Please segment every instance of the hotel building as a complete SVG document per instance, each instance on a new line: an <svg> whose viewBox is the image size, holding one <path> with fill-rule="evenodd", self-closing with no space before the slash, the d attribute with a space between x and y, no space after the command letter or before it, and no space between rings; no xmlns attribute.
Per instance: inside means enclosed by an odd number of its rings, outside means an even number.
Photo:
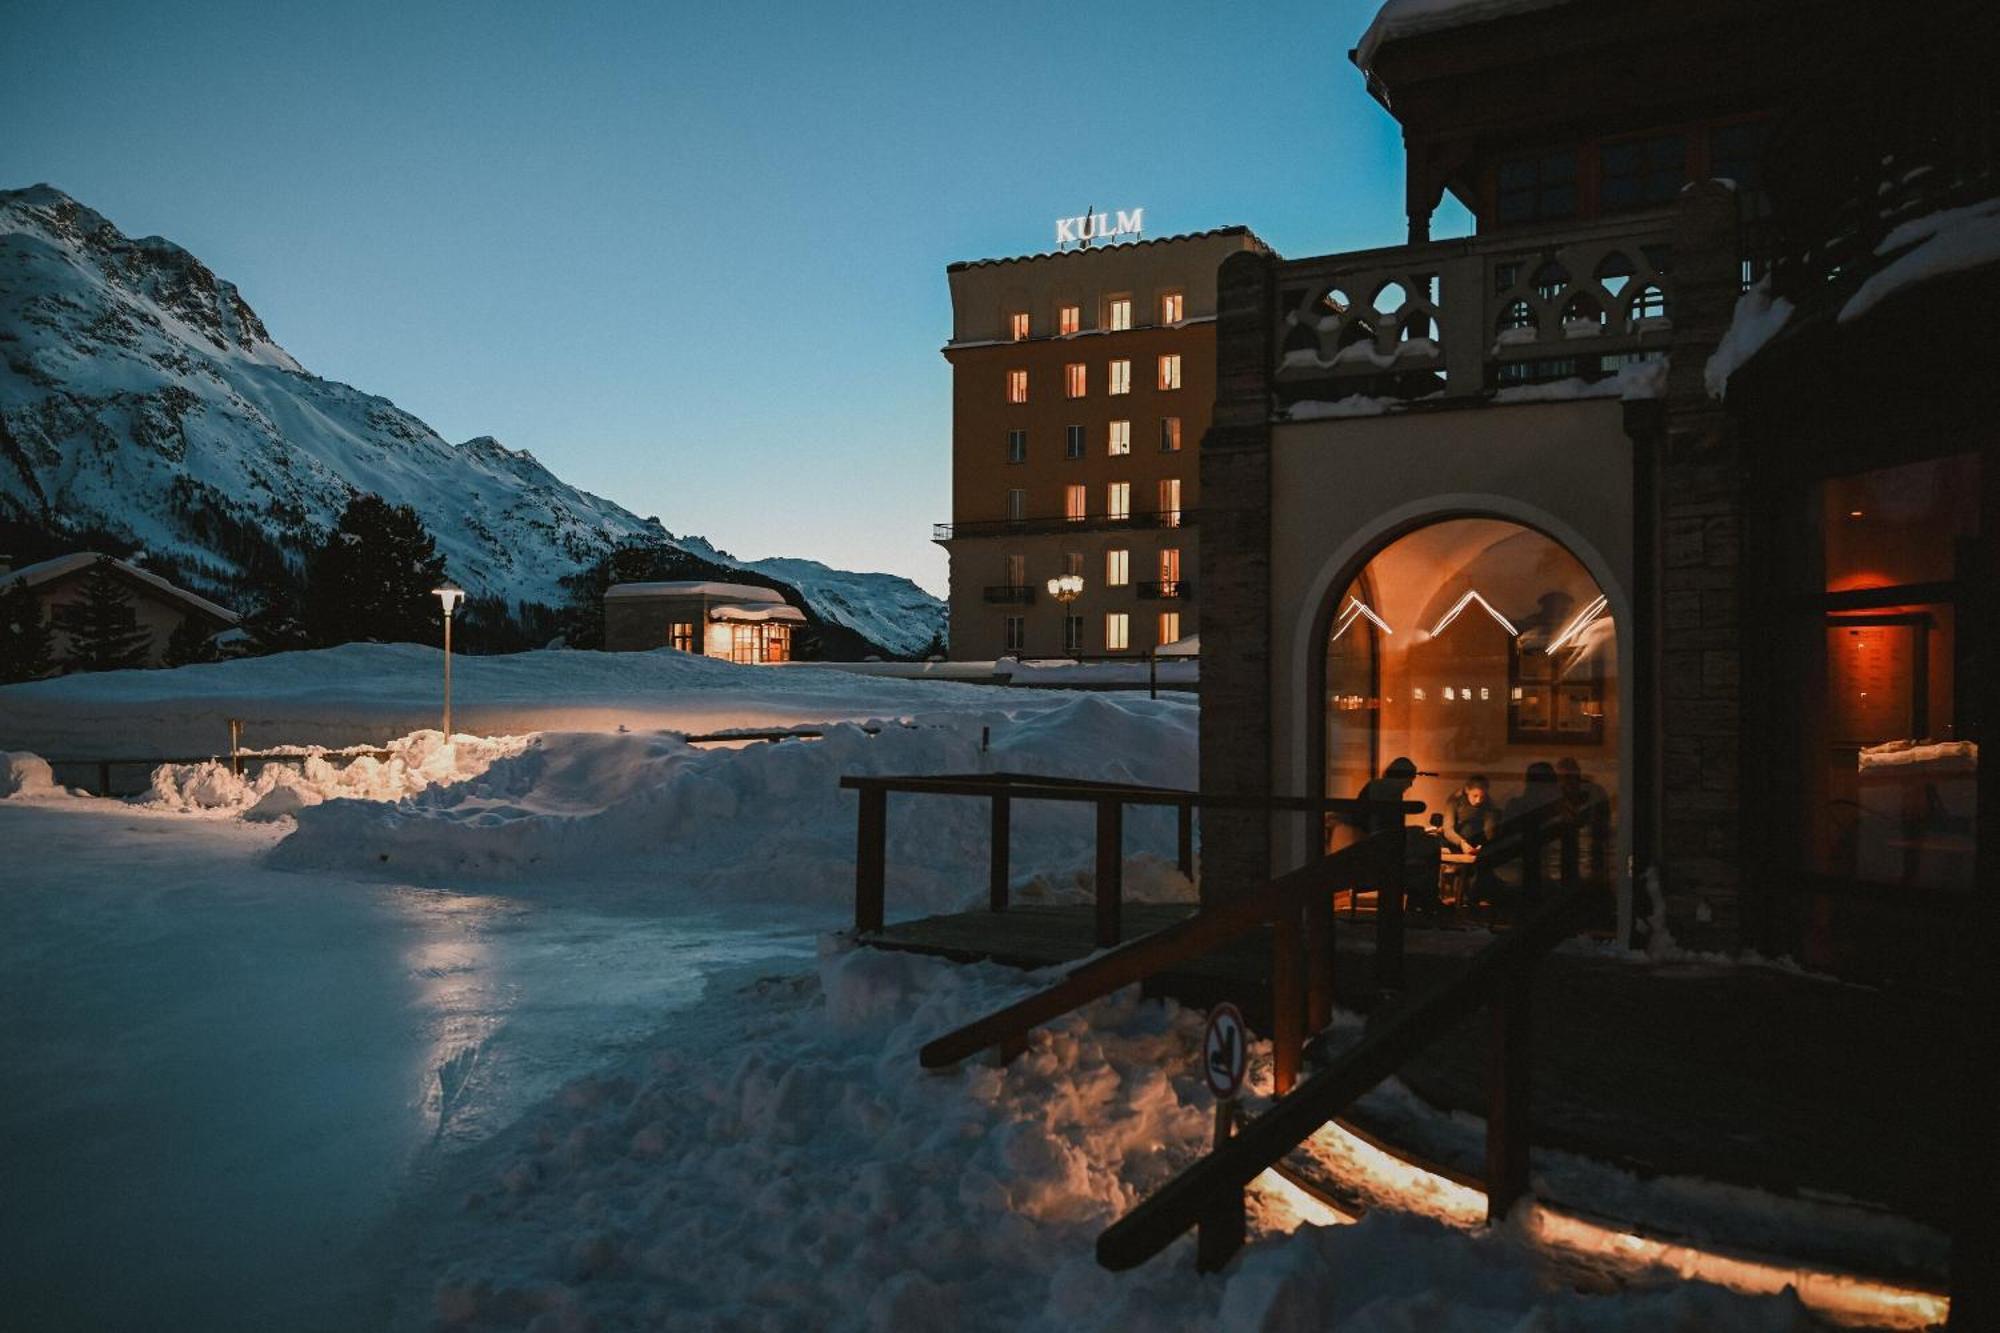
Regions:
<svg viewBox="0 0 2000 1333"><path fill-rule="evenodd" d="M949 266L954 328L944 354L953 369L953 520L934 529L950 556L950 646L956 659L1145 653L1195 632L1199 513L1198 449L1215 401L1216 272L1224 259L1241 252L1270 253L1246 227L1229 227L1196 234ZM1048 596L1047 581L1062 574L1082 577L1082 593L1066 606Z"/></svg>

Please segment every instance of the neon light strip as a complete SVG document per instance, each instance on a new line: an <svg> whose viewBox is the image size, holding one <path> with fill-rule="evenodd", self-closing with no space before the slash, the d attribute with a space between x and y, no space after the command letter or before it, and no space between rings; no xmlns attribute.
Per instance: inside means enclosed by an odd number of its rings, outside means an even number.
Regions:
<svg viewBox="0 0 2000 1333"><path fill-rule="evenodd" d="M1360 618L1365 617L1387 635L1391 635L1395 632L1383 619L1364 603L1352 596L1348 605L1343 611L1329 643L1337 642L1344 633Z"/></svg>
<svg viewBox="0 0 2000 1333"><path fill-rule="evenodd" d="M1519 630L1475 590L1468 590L1430 632L1433 639L1441 634L1461 613L1469 604L1476 602L1512 636L1518 636Z"/></svg>
<svg viewBox="0 0 2000 1333"><path fill-rule="evenodd" d="M1545 650L1545 655L1552 655L1577 636L1605 611L1609 599L1601 594L1593 601L1587 605Z"/></svg>

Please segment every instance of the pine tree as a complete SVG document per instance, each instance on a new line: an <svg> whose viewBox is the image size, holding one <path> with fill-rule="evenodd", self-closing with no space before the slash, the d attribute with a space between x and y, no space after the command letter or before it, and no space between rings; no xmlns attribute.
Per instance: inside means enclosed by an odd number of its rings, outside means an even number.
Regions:
<svg viewBox="0 0 2000 1333"><path fill-rule="evenodd" d="M16 580L0 593L0 683L37 679L48 674L53 666L50 629L42 616L39 598L24 582Z"/></svg>
<svg viewBox="0 0 2000 1333"><path fill-rule="evenodd" d="M197 617L190 615L183 618L171 633L163 654L162 665L172 667L213 662L219 660L219 653L213 640L213 635Z"/></svg>
<svg viewBox="0 0 2000 1333"><path fill-rule="evenodd" d="M253 595L253 608L243 622L253 652L258 655L309 648L312 644L298 610L299 597L294 585L280 569L260 581Z"/></svg>
<svg viewBox="0 0 2000 1333"><path fill-rule="evenodd" d="M435 551L435 543L411 506L392 506L376 495L364 494L351 499L328 541L310 554L307 562L304 622L311 641L322 646L357 641L434 643L440 636L440 606L431 591L444 579L445 562Z"/></svg>
<svg viewBox="0 0 2000 1333"><path fill-rule="evenodd" d="M92 565L83 582L81 599L55 609L54 625L69 638L69 669L80 671L122 670L145 665L152 647L153 633L138 624L135 606L109 560L101 559Z"/></svg>

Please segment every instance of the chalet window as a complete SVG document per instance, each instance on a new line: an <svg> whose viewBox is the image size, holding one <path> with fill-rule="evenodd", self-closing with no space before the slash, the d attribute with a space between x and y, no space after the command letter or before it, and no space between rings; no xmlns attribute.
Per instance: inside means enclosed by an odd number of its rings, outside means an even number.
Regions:
<svg viewBox="0 0 2000 1333"><path fill-rule="evenodd" d="M1709 173L1711 177L1729 181L1735 186L1740 198L1761 194L1764 184L1761 161L1771 122L1759 120L1714 128L1709 133Z"/></svg>
<svg viewBox="0 0 2000 1333"><path fill-rule="evenodd" d="M1180 323L1184 317L1184 295L1177 292L1164 294L1161 299L1161 324L1168 325Z"/></svg>
<svg viewBox="0 0 2000 1333"><path fill-rule="evenodd" d="M690 622L677 621L670 624L669 631L669 647L684 652L694 652L694 625Z"/></svg>
<svg viewBox="0 0 2000 1333"><path fill-rule="evenodd" d="M1599 202L1602 209L1611 210L1671 204L1687 181L1687 141L1682 134L1669 134L1603 145L1599 151Z"/></svg>
<svg viewBox="0 0 2000 1333"><path fill-rule="evenodd" d="M1085 427L1080 424L1073 424L1066 427L1066 457L1070 459L1081 459L1085 454Z"/></svg>
<svg viewBox="0 0 2000 1333"><path fill-rule="evenodd" d="M1130 518L1130 494L1131 488L1129 482L1113 482L1106 485L1106 517L1115 520L1125 520Z"/></svg>
<svg viewBox="0 0 2000 1333"><path fill-rule="evenodd" d="M1128 296L1112 297L1108 303L1108 313L1107 326L1110 331L1124 331L1132 329L1132 299Z"/></svg>
<svg viewBox="0 0 2000 1333"><path fill-rule="evenodd" d="M1978 756L1967 713L1971 662L1959 633L1979 526L1978 459L1961 455L1824 480L1808 500L1809 522L1815 530L1809 622L1795 627L1806 658L1799 684L1805 810L1802 853L1806 870L1838 879L1909 888L1969 890L1973 887Z"/></svg>
<svg viewBox="0 0 2000 1333"><path fill-rule="evenodd" d="M1106 552L1105 580L1107 587L1121 587L1129 584L1129 551L1125 549L1113 549Z"/></svg>
<svg viewBox="0 0 2000 1333"><path fill-rule="evenodd" d="M1058 335L1072 335L1080 332L1080 305L1067 305L1059 308L1058 315Z"/></svg>
<svg viewBox="0 0 2000 1333"><path fill-rule="evenodd" d="M1130 393L1131 363L1128 359L1111 360L1108 369L1109 386L1107 392L1113 395L1121 395Z"/></svg>
<svg viewBox="0 0 2000 1333"><path fill-rule="evenodd" d="M1181 526L1181 481L1177 478L1165 478L1158 482L1157 509L1161 526L1170 528Z"/></svg>
<svg viewBox="0 0 2000 1333"><path fill-rule="evenodd" d="M1028 312L1015 312L1010 315L1010 333L1013 341L1027 340L1030 335L1030 321Z"/></svg>
<svg viewBox="0 0 2000 1333"><path fill-rule="evenodd" d="M1130 618L1128 613L1114 612L1105 615L1105 651L1126 651L1129 647L1130 630L1129 625Z"/></svg>
<svg viewBox="0 0 2000 1333"><path fill-rule="evenodd" d="M1081 523L1087 516L1087 488L1081 484L1065 486L1065 516L1068 521Z"/></svg>
<svg viewBox="0 0 2000 1333"><path fill-rule="evenodd" d="M1087 393L1087 369L1085 363L1069 363L1065 367L1066 396L1072 399L1083 398Z"/></svg>
<svg viewBox="0 0 2000 1333"><path fill-rule="evenodd" d="M1497 217L1501 224L1572 218L1575 214L1577 205L1576 183L1577 164L1574 150L1564 150L1514 158L1500 163L1497 174Z"/></svg>
<svg viewBox="0 0 2000 1333"><path fill-rule="evenodd" d="M1021 464L1027 462L1027 431L1023 429L1010 429L1007 433L1007 460L1009 464Z"/></svg>
<svg viewBox="0 0 2000 1333"><path fill-rule="evenodd" d="M1180 613L1176 611L1163 611L1158 614L1158 632L1157 641L1159 645L1164 646L1175 642L1181 637L1180 622Z"/></svg>
<svg viewBox="0 0 2000 1333"><path fill-rule="evenodd" d="M1028 402L1028 372L1025 368L1006 372L1006 398L1009 403L1019 404Z"/></svg>
<svg viewBox="0 0 2000 1333"><path fill-rule="evenodd" d="M1180 389L1182 381L1182 357L1178 354L1164 354L1159 357L1158 372L1158 388L1164 391Z"/></svg>
<svg viewBox="0 0 2000 1333"><path fill-rule="evenodd" d="M1131 451L1130 420L1118 420L1108 423L1107 442L1108 454L1112 456L1129 455Z"/></svg>
<svg viewBox="0 0 2000 1333"><path fill-rule="evenodd" d="M1180 583L1180 552L1178 548L1161 548L1158 553L1158 576L1163 588Z"/></svg>

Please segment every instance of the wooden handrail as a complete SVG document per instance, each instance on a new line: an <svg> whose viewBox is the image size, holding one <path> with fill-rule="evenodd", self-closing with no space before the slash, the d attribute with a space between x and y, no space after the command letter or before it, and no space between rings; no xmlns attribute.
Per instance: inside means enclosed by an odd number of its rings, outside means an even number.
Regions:
<svg viewBox="0 0 2000 1333"><path fill-rule="evenodd" d="M1098 1262L1112 1270L1126 1270L1145 1261L1241 1191L1260 1174L1466 1016L1519 982L1521 971L1567 935L1576 914L1594 896L1589 888L1570 888L1518 929L1498 938L1472 958L1457 974L1440 979L1369 1028L1365 1036L1326 1068L1304 1081L1208 1156L1186 1169L1102 1233L1097 1244ZM1525 1167L1525 1153L1510 1144L1506 1151L1519 1154Z"/></svg>
<svg viewBox="0 0 2000 1333"><path fill-rule="evenodd" d="M840 777L841 788L919 794L986 796L1004 795L1023 800L1090 802L1112 797L1126 804L1174 806L1188 805L1194 808L1296 812L1327 812L1357 816L1388 814L1400 817L1423 812L1425 805L1416 801L1221 794L1180 789L1026 775L992 774L925 777L853 774Z"/></svg>
<svg viewBox="0 0 2000 1333"><path fill-rule="evenodd" d="M1252 929L1298 911L1317 894L1330 894L1348 878L1362 879L1383 873L1386 858L1403 856L1403 829L1378 834L1272 881L1253 892L1084 961L1051 986L925 1044L919 1055L923 1068L947 1067L990 1047L1006 1047L1037 1026L1171 966L1203 954Z"/></svg>

